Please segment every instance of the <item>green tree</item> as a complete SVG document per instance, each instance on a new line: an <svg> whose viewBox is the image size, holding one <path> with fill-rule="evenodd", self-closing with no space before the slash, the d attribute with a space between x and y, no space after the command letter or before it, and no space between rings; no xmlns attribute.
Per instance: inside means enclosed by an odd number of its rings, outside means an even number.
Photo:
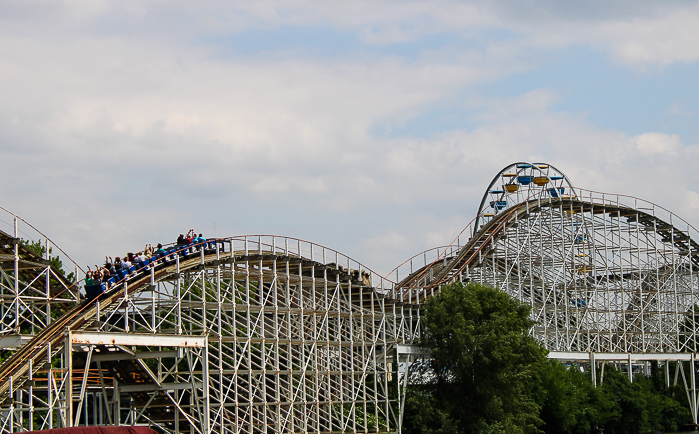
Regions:
<svg viewBox="0 0 699 434"><path fill-rule="evenodd" d="M539 391L542 401L540 416L544 422L544 432L549 433L594 433L602 431L606 434L644 433L653 430L664 432L677 430L692 421L688 408L669 396L671 390L665 388L662 382L651 376L635 375L633 383L629 381L627 374L619 372L611 365L605 366L604 381L597 388L592 384L589 373L583 373L576 369L567 369L558 362L550 361L540 373Z"/></svg>
<svg viewBox="0 0 699 434"><path fill-rule="evenodd" d="M534 387L539 369L546 361L546 351L527 333L534 323L529 318L530 309L498 290L472 283L467 285L455 284L443 287L438 295L427 301L422 322L424 336L421 344L432 351L432 359L428 367L417 374L426 386L414 389L408 403L411 413L406 421L407 432L434 432L525 433L538 432L543 422L539 417L540 406L536 398Z"/></svg>
<svg viewBox="0 0 699 434"><path fill-rule="evenodd" d="M540 417L544 422L543 430L547 433L554 434L564 434L591 433L598 432L599 428L603 427L611 420L618 418L621 411L615 399L607 389L595 388L588 373L583 373L574 366L569 368L554 360L550 360L545 364L541 365L537 387L537 393L541 407Z"/></svg>
<svg viewBox="0 0 699 434"><path fill-rule="evenodd" d="M63 264L59 256L51 256L53 249L49 247L49 262L52 268L67 279L69 282L74 283L75 281L75 276L73 272L69 272L67 275L63 268ZM46 252L46 246L39 241L25 240L21 238L20 243L40 257L44 259Z"/></svg>
<svg viewBox="0 0 699 434"><path fill-rule="evenodd" d="M628 380L628 375L619 371L608 365L605 370L604 380L599 388L610 396L613 403L620 411L604 425L604 432L615 434L631 434L653 430L664 431L675 431L683 425L691 421L689 410L678 402L664 394L662 390L657 390L652 379L641 375L635 375L632 383Z"/></svg>

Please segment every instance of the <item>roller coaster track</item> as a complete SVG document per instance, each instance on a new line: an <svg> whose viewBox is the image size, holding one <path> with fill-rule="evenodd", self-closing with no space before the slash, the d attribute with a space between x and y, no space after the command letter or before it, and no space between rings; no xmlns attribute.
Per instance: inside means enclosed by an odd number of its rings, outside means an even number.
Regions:
<svg viewBox="0 0 699 434"><path fill-rule="evenodd" d="M213 241L206 242L188 246L186 250L196 249L194 253L186 254L184 249L175 250L174 254L168 256L168 260L162 260L149 267L144 267L132 275L120 281L96 301L87 301L73 307L64 315L38 334L27 344L23 346L0 366L0 396L6 394L9 384L6 380L11 377L20 378L27 372L30 359L37 370L41 365L40 361L47 356L43 348L48 345L57 349L66 336L65 331L79 329L94 319L98 310L105 310L122 299L127 288L133 295L139 292L148 284L177 274L177 268L181 272L211 263L220 263L221 259L216 249L205 254L204 245L209 246ZM275 252L268 251L253 255L242 252L232 252L229 259L246 260L263 259L266 255L273 256ZM376 292L373 287L364 285L357 277L345 270L331 270L352 281L362 290ZM302 257L288 258L306 266L327 268L327 266ZM358 295L355 291L352 302L360 303ZM15 381L15 387L21 387Z"/></svg>
<svg viewBox="0 0 699 434"><path fill-rule="evenodd" d="M103 309L116 302L123 297L127 286L132 292L137 291L150 281L151 275L150 270L157 271L154 275L160 277L174 272L175 264L168 264L164 261L153 268L142 269L133 275L118 282L110 291L95 302L84 302L73 307L62 316L34 337L30 342L23 346L0 366L0 396L6 395L9 385L7 378L23 378L30 366L34 366L37 371L42 366L40 361L47 358L46 348L53 348L56 352L64 340L66 330L74 330L79 328L95 316L97 311L96 302ZM15 382L14 387L19 387L22 385Z"/></svg>
<svg viewBox="0 0 699 434"><path fill-rule="evenodd" d="M219 270L227 265L231 278L240 264L257 264L260 277L257 289L263 288L271 291L272 286L262 277L262 269L267 268L272 269L281 263L286 265L288 274L290 266L297 269L295 276L287 275L288 281L295 280L297 288L301 288L305 279L315 287L322 277L326 287L329 280L338 283L333 290L337 309L337 321L344 321L339 317L346 316L351 322L353 315L351 311L355 310L361 321L367 312L375 312L380 306L384 313L387 306L395 309L396 303L386 297L386 290L380 289L388 282L361 265L341 256L334 251L310 244L309 257L318 256L318 250L322 248L322 262L305 257L301 252L300 241L286 238L273 237L272 242L265 245L260 241L261 237L257 237L257 248L252 250L247 249L249 240L245 237L235 237L191 246L173 252L119 282L95 302L85 302L74 307L64 315L34 337L31 341L20 348L0 366L0 395L8 399L10 387L15 392L27 387L25 383L41 372L46 370L50 360L64 351L69 330L76 332L91 329L101 329L102 324L98 319L101 313L103 319L128 297L134 298L146 291L153 291L155 285L172 280L180 280L182 275L189 273L205 272L210 266ZM343 330L338 329L340 339L344 337L356 340L355 345L363 345L372 349L370 354L355 359L360 360L368 356L374 361L367 365L368 361L364 362L361 372L375 379L379 378L375 368L371 367L378 357L385 364L388 348L386 343L378 344L375 337L365 334L369 331L360 328L351 334L345 335ZM132 366L132 370L145 371L147 375L141 373L134 377L139 383L129 387L135 388L146 387L145 382L155 384L157 381L147 367L142 364ZM378 391L374 390L374 407L380 402L383 408L375 410L389 427L391 417L388 401L385 397L378 401ZM275 241L298 242L300 247L293 253L289 252L288 245L282 248L274 246ZM366 419L357 421L356 414L354 418L345 417L344 426L349 423L367 426ZM360 398L365 402L367 397L365 393L356 389L354 398L344 398L348 403ZM303 318L303 305L298 305L296 309L286 309L288 315L299 315ZM291 366L299 361L290 360L295 356L290 352L282 362ZM163 422L175 426L175 431L184 428L183 422ZM374 387L387 387L386 378L387 372L381 368L384 384L378 384ZM193 430L193 419L191 413L184 422ZM259 315L270 308L264 308L269 303L260 301L262 306L257 311ZM243 242L246 248L237 250L233 248L235 242ZM249 426L256 425L255 419L251 416L252 420L238 423ZM311 328L296 331L302 335L306 333L316 334ZM323 297L327 299L330 295L317 292L311 297ZM71 401L63 407L71 414L74 409L70 409ZM314 351L325 351L313 344L309 347ZM256 311L248 305L244 308L249 314ZM291 415L287 415L286 421L279 419L278 424L288 423ZM327 342L329 346L343 346L338 342ZM354 324L339 326L350 331ZM180 309L184 309L185 300L180 299ZM309 316L317 316L317 306ZM239 311L235 304L229 308L233 311ZM342 297L338 296L338 290L344 290ZM382 318L383 328L386 329L386 320ZM248 411L248 415L253 415L252 406ZM318 419L319 424L328 423L329 422ZM372 279L376 281L376 287L370 283ZM210 248L213 242L216 246L215 250ZM345 260L346 267L342 265L340 260ZM250 276L250 270L246 269L245 274ZM330 320L325 312L326 323ZM299 297L298 302L304 303L303 299ZM118 365L109 369L118 370ZM284 310L275 305L277 311ZM248 342L259 342L251 338ZM352 413L356 413L357 409L350 409ZM267 331L267 339L272 338ZM298 343L305 342L303 337ZM264 342L264 333L260 342ZM124 331L128 334L128 326ZM150 413L150 417L158 413ZM382 394L387 393L382 388ZM113 314L108 318L115 318Z"/></svg>
<svg viewBox="0 0 699 434"><path fill-rule="evenodd" d="M699 245L692 236L694 229L670 213L660 216L662 209L646 206L636 207L620 203L619 198L589 193L590 197L539 197L515 204L490 219L460 248L446 247L433 259L414 269L412 262L408 273L395 272L397 298L407 303L420 304L438 291L440 286L456 281L475 281L502 289L532 307L533 318L539 323L531 332L551 351L592 351L653 353L695 351L694 309L698 295ZM678 223L686 225L686 229L677 227Z"/></svg>
<svg viewBox="0 0 699 434"><path fill-rule="evenodd" d="M262 235L224 238L173 250L115 284L97 300L77 302L56 319L71 299L55 300L71 286L65 281L55 290L46 285L42 300L23 296L22 285L31 288L47 270L40 268L18 280L19 260L45 267L46 260L35 256L6 241L8 266L0 270L14 284L0 287L14 301L12 312L0 306L0 317L8 330L36 330L30 341L18 345L0 366L0 434L31 429L94 424L151 424L168 433L311 432L398 432L406 377L401 365L419 356L411 345L420 337L422 306L445 285L455 282L476 282L498 288L529 306L536 325L529 332L554 354L593 362L606 354L613 360L689 360L697 350L694 306L699 303L699 247L696 229L671 212L639 199L574 189L566 176L548 164L514 163L493 179L481 201L477 217L451 245L420 253L384 277L333 250L297 239ZM28 318L34 306L43 313L39 319ZM60 310L42 309L59 302ZM19 337L0 334L0 340ZM695 421L699 407L692 405Z"/></svg>
<svg viewBox="0 0 699 434"><path fill-rule="evenodd" d="M480 256L487 254L489 247L510 227L538 212L543 208L557 207L573 212L601 214L607 214L612 217L621 218L625 217L630 221L637 221L648 229L653 230L662 237L663 242L672 243L684 254L691 254L692 263L699 268L699 244L690 237L687 233L677 229L661 219L645 212L637 210L627 206L618 206L588 202L572 198L549 198L545 199L536 199L521 203L504 213L499 214L482 227L454 257L438 259L431 263L424 266L407 276L396 285L397 290L404 292L412 288L419 288L430 289L453 281L455 275L480 261ZM608 277L615 279L620 277L614 275ZM423 303L424 299L418 299L418 303Z"/></svg>

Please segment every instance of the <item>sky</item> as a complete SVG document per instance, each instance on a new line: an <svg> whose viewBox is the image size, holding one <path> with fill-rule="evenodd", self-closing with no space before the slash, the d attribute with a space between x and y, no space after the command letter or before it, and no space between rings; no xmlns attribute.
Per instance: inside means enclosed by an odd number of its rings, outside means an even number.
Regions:
<svg viewBox="0 0 699 434"><path fill-rule="evenodd" d="M448 244L472 220L489 181L504 167L516 161L543 162L556 166L578 187L639 197L665 207L699 228L699 1L565 1L319 1L3 0L0 5L0 205L36 226L82 266L142 248L145 243L170 242L191 227L211 238L262 233L305 239L337 250L384 274L421 250ZM0 229L9 231L7 215L0 219Z"/></svg>

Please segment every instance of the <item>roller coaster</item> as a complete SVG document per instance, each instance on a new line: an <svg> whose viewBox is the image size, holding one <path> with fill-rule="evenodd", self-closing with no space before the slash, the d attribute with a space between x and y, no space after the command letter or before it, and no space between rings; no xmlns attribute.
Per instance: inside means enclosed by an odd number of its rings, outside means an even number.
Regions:
<svg viewBox="0 0 699 434"><path fill-rule="evenodd" d="M574 187L561 171L545 163L515 163L500 171L487 188L475 217L449 245L430 249L411 258L385 276L332 249L298 239L268 235L238 236L170 247L146 263L119 276L98 298L86 300L79 285L59 271L51 259L52 241L17 215L2 208L5 229L0 234L0 433L92 425L148 425L166 433L400 432L407 364L425 355L414 345L420 335L421 305L451 282L477 282L492 286L531 306L534 325L530 333L548 349L550 357L585 364L595 380L606 362L624 363L630 377L653 360L675 365L674 382L684 382L693 417L697 423L695 310L699 294L699 239L693 226L662 207L630 196L600 193ZM82 269L61 250L64 266L70 262L79 283ZM667 382L674 381L666 368Z"/></svg>

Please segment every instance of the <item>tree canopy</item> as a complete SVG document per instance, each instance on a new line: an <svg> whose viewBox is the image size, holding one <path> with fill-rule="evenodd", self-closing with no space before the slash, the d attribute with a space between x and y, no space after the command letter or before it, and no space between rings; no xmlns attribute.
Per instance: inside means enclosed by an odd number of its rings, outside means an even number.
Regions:
<svg viewBox="0 0 699 434"><path fill-rule="evenodd" d="M500 291L473 283L466 285L456 284L443 287L439 295L428 300L422 322L424 336L421 344L431 350L432 357L428 372L421 373L429 386L429 392L422 397L423 403L446 411L448 415L435 422L434 432L537 432L542 422L539 416L539 406L533 394L539 366L546 362L546 351L527 333L533 324L529 317L530 309Z"/></svg>
<svg viewBox="0 0 699 434"><path fill-rule="evenodd" d="M546 357L546 351L528 332L534 324L529 317L530 309L501 291L471 283L467 285L455 284L443 287L439 294L426 302L422 318L423 336L421 343L432 354L428 362L414 364L411 370L403 427L403 433L597 433L637 433L652 430L676 430L691 421L688 408L673 398L673 393L683 397L685 392L665 387L657 363L650 378L639 375L631 383L626 375L607 365L603 384L595 388L588 372L583 372L574 365L568 367Z"/></svg>

